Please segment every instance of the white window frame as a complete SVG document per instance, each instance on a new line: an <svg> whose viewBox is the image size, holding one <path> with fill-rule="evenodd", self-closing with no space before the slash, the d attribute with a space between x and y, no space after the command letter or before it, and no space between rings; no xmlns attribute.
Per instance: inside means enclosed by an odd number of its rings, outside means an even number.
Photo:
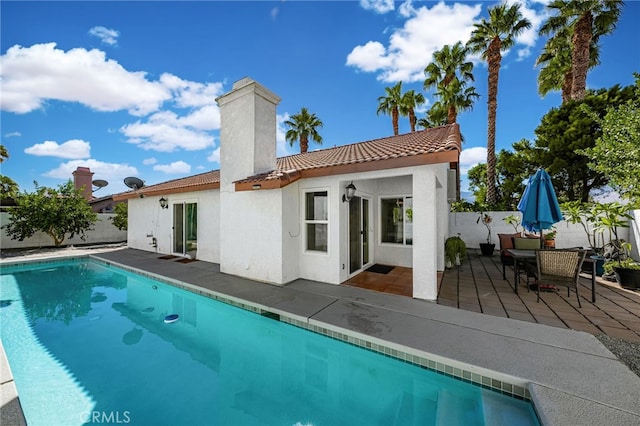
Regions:
<svg viewBox="0 0 640 426"><path fill-rule="evenodd" d="M330 193L329 188L311 188L303 190L303 204L302 219L304 231L304 243L303 252L311 254L328 255L330 246L329 242L330 238L329 225L330 217L330 213L329 209L330 205L329 201ZM307 194L311 193L326 193L326 219L307 219L306 215L307 209ZM309 249L308 226L306 226L315 224L326 225L326 250L319 250Z"/></svg>
<svg viewBox="0 0 640 426"><path fill-rule="evenodd" d="M389 195L379 196L378 209L378 237L378 245L386 245L400 247L413 247L413 234L412 232L410 244L407 241L407 223L405 206L407 205L407 199L411 199L412 209L413 210L413 194L400 194L396 195ZM403 224L402 231L402 242L389 242L383 241L383 226L382 222L383 218L382 209L383 200L394 200L400 198L403 200L402 212L403 216L402 220Z"/></svg>

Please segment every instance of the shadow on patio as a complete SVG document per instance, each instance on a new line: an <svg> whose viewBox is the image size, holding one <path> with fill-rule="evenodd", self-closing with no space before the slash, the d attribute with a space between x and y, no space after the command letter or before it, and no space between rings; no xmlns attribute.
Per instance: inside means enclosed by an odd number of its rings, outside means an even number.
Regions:
<svg viewBox="0 0 640 426"><path fill-rule="evenodd" d="M640 291L632 291L623 289L614 284L598 278L596 286L596 303L591 303L591 275L583 274L580 280L580 293L582 308L578 307L575 294L571 293L571 297L567 297L566 290L562 289L556 293L541 293L540 302L536 303L536 293L527 291L526 287L522 282L517 296L513 289L513 271L508 267L506 281L502 277L502 268L499 256L481 256L478 250L468 250L468 257L462 266L446 271L438 277L441 281L437 303L443 305L476 312L587 332L596 335L602 334L634 342L640 342ZM365 271L343 284L383 292L408 296L412 295L412 279L411 268L396 267L387 274L382 274Z"/></svg>

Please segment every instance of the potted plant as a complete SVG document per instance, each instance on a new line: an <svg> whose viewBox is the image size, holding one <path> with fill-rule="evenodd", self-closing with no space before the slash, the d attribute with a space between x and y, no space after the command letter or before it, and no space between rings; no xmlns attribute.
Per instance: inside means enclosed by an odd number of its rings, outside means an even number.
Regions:
<svg viewBox="0 0 640 426"><path fill-rule="evenodd" d="M480 247L482 255L489 256L493 255L493 253L495 246L492 242L491 225L492 221L492 217L488 214L481 211L477 220L477 223L482 223L486 228L488 232L487 237L487 243L480 243Z"/></svg>
<svg viewBox="0 0 640 426"><path fill-rule="evenodd" d="M504 217L503 220L508 224L512 226L513 226L515 233L522 235L522 231L518 228L520 228L521 219L520 216L512 214L509 215Z"/></svg>
<svg viewBox="0 0 640 426"><path fill-rule="evenodd" d="M464 241L460 238L460 233L456 236L450 237L445 241L445 255L446 267L450 268L454 265L459 265L463 263L466 256L466 245Z"/></svg>
<svg viewBox="0 0 640 426"><path fill-rule="evenodd" d="M555 239L557 232L556 228L552 228L549 232L543 234L544 236L544 244L545 248L555 248Z"/></svg>
<svg viewBox="0 0 640 426"><path fill-rule="evenodd" d="M604 265L604 275L610 276L614 275L618 284L624 288L634 289L640 289L640 262L637 261L630 257L631 245L629 242L619 241L619 250L615 259L611 258Z"/></svg>
<svg viewBox="0 0 640 426"><path fill-rule="evenodd" d="M602 208L600 204L594 203L589 204L578 201L573 201L562 204L563 216L568 223L581 225L587 236L589 247L589 253L586 255L595 260L596 273L599 277L604 274L603 266L606 259L603 255L604 251L604 238L600 227L598 229L599 215ZM583 272L590 272L594 264L585 262L583 268Z"/></svg>

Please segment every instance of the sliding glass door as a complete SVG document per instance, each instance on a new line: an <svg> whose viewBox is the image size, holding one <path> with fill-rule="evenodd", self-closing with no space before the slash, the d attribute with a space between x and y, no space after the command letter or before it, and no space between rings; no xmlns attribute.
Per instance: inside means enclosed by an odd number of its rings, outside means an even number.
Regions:
<svg viewBox="0 0 640 426"><path fill-rule="evenodd" d="M193 252L197 251L197 203L175 203L173 207L173 252L184 255Z"/></svg>

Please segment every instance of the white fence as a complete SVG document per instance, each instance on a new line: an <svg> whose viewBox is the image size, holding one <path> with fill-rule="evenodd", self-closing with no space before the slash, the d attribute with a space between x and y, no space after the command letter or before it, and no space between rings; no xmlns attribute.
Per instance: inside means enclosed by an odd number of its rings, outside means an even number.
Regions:
<svg viewBox="0 0 640 426"><path fill-rule="evenodd" d="M479 248L479 244L486 242L488 233L486 227L481 223L476 223L480 214L471 212L457 213L451 212L449 218L449 236L459 235L469 248ZM565 221L561 221L555 225L556 232L555 242L557 248L578 247L590 247L585 231L580 224L570 224ZM506 216L513 215L521 217L521 212L502 212L485 212L493 218L491 225L492 242L499 248L498 233L515 233L514 228L503 220ZM635 220L630 223L630 228L618 228L618 237L632 244L632 256L638 260L638 243L640 239L639 221ZM630 212L635 217L640 219L640 209Z"/></svg>
<svg viewBox="0 0 640 426"><path fill-rule="evenodd" d="M113 243L127 241L127 231L122 231L116 228L110 218L115 214L98 213L98 221L94 224L94 229L86 233L86 240L83 240L77 235L70 239L65 239L62 245L77 245L90 244ZM13 240L8 236L4 227L1 231L0 247L2 250L9 249L16 249L50 247L54 245L52 238L41 232L36 233L33 237L23 241ZM4 226L8 221L9 217L9 213L5 212L0 212L0 225Z"/></svg>

